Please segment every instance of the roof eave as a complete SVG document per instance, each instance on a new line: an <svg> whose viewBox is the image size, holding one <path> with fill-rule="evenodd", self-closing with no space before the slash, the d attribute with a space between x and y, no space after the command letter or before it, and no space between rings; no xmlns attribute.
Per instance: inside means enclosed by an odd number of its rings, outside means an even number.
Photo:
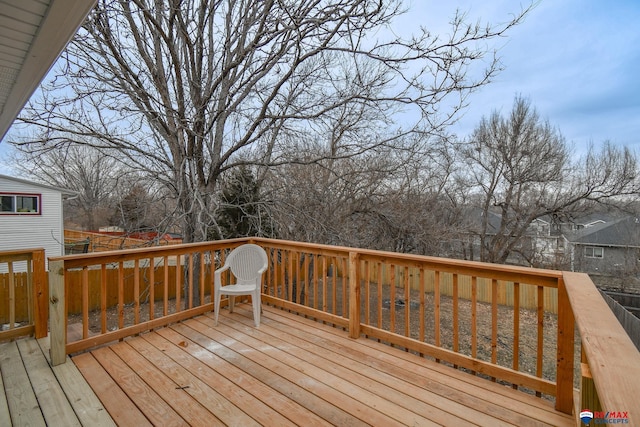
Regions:
<svg viewBox="0 0 640 427"><path fill-rule="evenodd" d="M7 132L20 112L65 48L69 41L73 38L91 10L95 5L97 0L51 0L47 13L40 24L38 31L31 44L29 51L14 83L4 107L0 113L0 142L4 138Z"/></svg>

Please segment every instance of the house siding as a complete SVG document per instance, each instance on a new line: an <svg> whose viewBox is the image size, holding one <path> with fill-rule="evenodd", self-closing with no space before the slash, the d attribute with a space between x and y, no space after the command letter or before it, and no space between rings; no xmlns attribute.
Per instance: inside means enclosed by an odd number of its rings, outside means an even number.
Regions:
<svg viewBox="0 0 640 427"><path fill-rule="evenodd" d="M610 247L584 244L585 245L576 245L575 250L576 251L575 258L574 270L597 274L603 274L624 277L622 276L636 275L640 269L638 263L639 248L635 247ZM603 250L603 258L593 258L585 256L585 248L590 246L593 247L601 247Z"/></svg>
<svg viewBox="0 0 640 427"><path fill-rule="evenodd" d="M4 177L0 177L0 193L16 193L37 194L41 195L41 211L39 215L0 215L0 251L37 248L45 248L45 258L64 255L64 246L62 200L62 192L48 187L14 180ZM6 266L0 266L0 273L3 267L6 271Z"/></svg>

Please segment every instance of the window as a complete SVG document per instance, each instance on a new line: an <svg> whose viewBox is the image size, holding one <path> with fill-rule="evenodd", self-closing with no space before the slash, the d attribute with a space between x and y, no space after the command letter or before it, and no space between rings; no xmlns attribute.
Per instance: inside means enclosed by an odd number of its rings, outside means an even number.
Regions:
<svg viewBox="0 0 640 427"><path fill-rule="evenodd" d="M40 214L40 195L8 194L0 194L0 214Z"/></svg>
<svg viewBox="0 0 640 427"><path fill-rule="evenodd" d="M585 256L588 258L603 258L603 253L604 251L602 247L585 247Z"/></svg>

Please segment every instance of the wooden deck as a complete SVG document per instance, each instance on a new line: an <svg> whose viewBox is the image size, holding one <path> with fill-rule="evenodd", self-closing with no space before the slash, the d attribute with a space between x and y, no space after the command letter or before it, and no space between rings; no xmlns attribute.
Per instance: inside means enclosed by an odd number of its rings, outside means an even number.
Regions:
<svg viewBox="0 0 640 427"><path fill-rule="evenodd" d="M211 315L201 316L71 358L118 425L237 425L294 425L385 426L402 425L425 426L431 425L540 426L575 426L575 418L557 413L548 402L367 339L352 340L344 331L277 309L265 307L261 327L254 328L249 309L241 304L233 315L224 310L218 327L214 327Z"/></svg>
<svg viewBox="0 0 640 427"><path fill-rule="evenodd" d="M277 309L265 307L260 329L254 328L249 309L241 304L233 315L223 310L219 326L214 328L211 315L202 316L78 355L52 369L48 361L48 339L24 339L0 344L0 426L45 425L55 426L152 425L229 425L240 426L263 425L284 426L288 425L391 426L396 425L575 426L575 418L558 413L548 402L367 339L351 340L344 331Z"/></svg>

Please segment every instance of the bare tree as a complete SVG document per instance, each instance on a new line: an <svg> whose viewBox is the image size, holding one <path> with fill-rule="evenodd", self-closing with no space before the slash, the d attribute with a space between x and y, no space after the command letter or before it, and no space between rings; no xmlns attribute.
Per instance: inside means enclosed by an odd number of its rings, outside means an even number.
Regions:
<svg viewBox="0 0 640 427"><path fill-rule="evenodd" d="M221 0L100 0L83 29L67 49L63 71L50 82L39 102L31 103L21 121L47 130L42 140L52 149L67 144L89 144L101 150L118 150L118 159L164 185L176 200L186 242L206 239L215 219L220 174L246 162L266 166L288 162L318 162L324 158L337 159L360 154L377 147L397 147L411 133L441 134L454 119L471 91L489 82L501 68L488 43L522 20L526 9L505 24L495 27L466 22L463 13L454 16L448 37L435 36L423 27L405 41L388 30L403 11L401 1L345 0ZM314 159L295 158L291 153L304 153L310 144L325 146ZM486 62L486 70L478 76L468 75L470 65ZM403 116L394 122L394 114Z"/></svg>
<svg viewBox="0 0 640 427"><path fill-rule="evenodd" d="M463 172L466 185L465 192L475 197L479 221L470 231L478 234L480 245L480 257L483 261L504 263L511 254L518 253L531 263L535 254L526 237L534 220L542 217L563 215L582 208L586 202L604 203L619 200L625 196L637 194L637 157L626 148L618 148L606 142L599 153L591 147L586 158L572 162L569 149L562 135L547 122L543 121L527 99L517 96L509 116L503 117L496 111L488 118L483 118L470 139L461 150L464 163Z"/></svg>
<svg viewBox="0 0 640 427"><path fill-rule="evenodd" d="M270 188L274 214L281 227L278 234L288 239L435 255L450 254L449 245L455 231L460 210L447 195L447 187L454 167L452 154L445 141L421 139L405 142L406 150L375 150L353 158L327 160L311 165L288 165L272 170L272 176L265 180L265 188Z"/></svg>
<svg viewBox="0 0 640 427"><path fill-rule="evenodd" d="M105 223L112 209L115 198L114 189L118 188L121 179L126 175L126 171L120 166L117 160L89 146L74 145L64 147L58 150L49 150L42 152L38 150L16 151L14 164L16 168L47 184L71 190L76 193L73 197L67 198L64 203L66 221L78 224L86 229L94 230ZM37 147L31 146L32 150Z"/></svg>

